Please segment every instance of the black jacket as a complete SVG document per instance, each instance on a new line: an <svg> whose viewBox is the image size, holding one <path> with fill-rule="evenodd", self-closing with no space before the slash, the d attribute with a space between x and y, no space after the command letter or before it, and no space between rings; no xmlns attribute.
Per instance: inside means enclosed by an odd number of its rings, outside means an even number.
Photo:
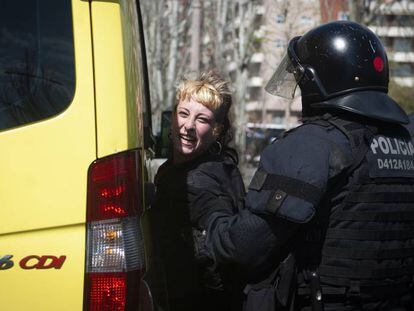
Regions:
<svg viewBox="0 0 414 311"><path fill-rule="evenodd" d="M244 186L235 158L228 153L219 156L207 153L192 161L175 165L169 160L159 168L155 180L157 191L156 200L151 212L151 218L154 252L154 256L158 272L163 276L168 294L169 310L233 310L238 309L233 305L240 303L240 297L235 297L234 292L242 293L240 288L237 292L234 287L241 287L241 281L232 279L231 284L225 281L229 272L233 274L234 267L225 266L217 270L211 256L206 250L204 241L205 237L205 229L191 222L192 216L190 211L203 209L203 204L216 204L224 212L233 214L243 209Z"/></svg>

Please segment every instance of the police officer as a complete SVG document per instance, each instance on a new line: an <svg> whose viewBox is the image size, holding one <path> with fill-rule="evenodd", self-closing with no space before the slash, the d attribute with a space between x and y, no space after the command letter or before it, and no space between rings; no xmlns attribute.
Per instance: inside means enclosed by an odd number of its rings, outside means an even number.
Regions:
<svg viewBox="0 0 414 311"><path fill-rule="evenodd" d="M287 133L263 151L258 169L252 179L245 202L248 208L235 215L223 212L206 197L199 199L204 201L204 207L191 210L192 219L207 228L208 246L216 263L235 262L244 267L251 283L245 290L247 297L246 310L413 310L414 238L414 146L408 131L402 125L408 123L408 116L388 94L389 70L385 50L377 36L366 27L350 21L337 21L322 25L290 41L285 56L266 87L271 94L292 97L298 85L302 96L303 124Z"/></svg>

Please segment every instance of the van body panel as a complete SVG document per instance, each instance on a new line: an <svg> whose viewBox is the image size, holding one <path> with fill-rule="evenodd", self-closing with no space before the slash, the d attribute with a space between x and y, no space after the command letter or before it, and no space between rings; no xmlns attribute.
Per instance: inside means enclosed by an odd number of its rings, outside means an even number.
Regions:
<svg viewBox="0 0 414 311"><path fill-rule="evenodd" d="M120 2L123 44L124 72L126 84L125 86L127 110L128 140L128 149L144 147L144 120L150 112L146 110L149 94L145 94L147 90L145 88L145 81L147 74L144 68L145 47L140 44L144 41L141 36L137 10L139 4L134 0L125 0ZM150 123L149 119L146 123Z"/></svg>
<svg viewBox="0 0 414 311"><path fill-rule="evenodd" d="M2 283L7 285L0 292L1 309L17 311L37 310L41 311L54 310L70 311L82 310L83 296L84 250L82 243L85 238L85 226L81 224L72 226L31 231L18 234L13 234L0 237L2 254L0 256L5 256L4 251L10 252L14 256L10 259L15 263L12 268L0 271ZM59 258L66 256L61 266L57 265L57 268L41 269L42 267L30 268L40 263L38 257L47 256ZM53 258L43 263L43 267L51 264ZM38 258L33 257L25 262L28 256L37 256Z"/></svg>
<svg viewBox="0 0 414 311"><path fill-rule="evenodd" d="M73 100L68 109L56 116L46 120L0 132L0 170L3 176L0 180L1 218L0 234L24 231L42 228L54 227L80 223L85 221L87 168L96 157L94 118L94 101L92 71L92 56L91 45L84 42L90 42L90 27L87 22L89 18L88 3L80 1L73 1L74 38L76 49L75 59L77 80L76 89Z"/></svg>
<svg viewBox="0 0 414 311"><path fill-rule="evenodd" d="M87 173L90 163L96 159L96 141L91 32L89 2L74 0L72 4L73 33L75 52L76 87L73 100L65 111L53 117L0 132L0 169L2 177L0 183L0 260L5 260L5 256L9 255L14 263L12 267L2 265L0 276L4 286L0 292L0 305L3 310L23 311L30 310L81 310L83 301L83 277L84 273ZM59 269L43 267L49 263L39 263L42 256L67 257ZM28 256L39 256L30 258L25 267L40 265L31 269L22 269L19 262Z"/></svg>
<svg viewBox="0 0 414 311"><path fill-rule="evenodd" d="M120 4L115 2L97 1L91 1L92 19L93 44L94 48L94 62L96 97L97 139L97 154L99 158L128 149L128 137L127 106L124 104L126 100L125 74L124 65L121 20Z"/></svg>
<svg viewBox="0 0 414 311"><path fill-rule="evenodd" d="M73 98L66 108L53 116L10 128L0 129L0 169L2 173L0 185L0 278L5 285L0 292L0 309L18 311L35 310L50 311L59 310L82 311L84 304L84 290L87 225L86 221L88 168L95 160L131 149L138 149L142 158L139 174L143 187L148 178L147 166L151 163L150 154L144 147L144 124L148 128L150 109L145 81L147 73L143 63L145 59L137 17L137 0L109 1L95 1L71 0L75 73L76 77ZM32 5L52 6L54 0L41 0ZM147 234L148 224L143 222L143 235ZM61 24L55 20L57 28ZM17 27L24 22L19 20Z"/></svg>

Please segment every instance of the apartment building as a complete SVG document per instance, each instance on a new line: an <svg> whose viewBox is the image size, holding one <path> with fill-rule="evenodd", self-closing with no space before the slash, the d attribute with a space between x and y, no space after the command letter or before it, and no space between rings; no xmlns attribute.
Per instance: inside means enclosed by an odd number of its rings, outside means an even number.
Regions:
<svg viewBox="0 0 414 311"><path fill-rule="evenodd" d="M356 1L352 2L348 0L299 0L295 1L281 0L263 0L259 13L261 17L261 26L256 33L261 45L260 51L253 56L250 63L250 79L248 85L249 89L246 107L247 119L249 128L289 128L297 124L301 109L300 94L299 89L293 101L268 95L264 90L264 86L282 58L286 50L286 46L290 38L303 33L321 23L336 20L347 20L351 18L349 4L355 5ZM414 86L414 0L380 0L370 2L368 26L380 37L387 51L390 64L390 77L398 84L410 87Z"/></svg>
<svg viewBox="0 0 414 311"><path fill-rule="evenodd" d="M283 0L264 0L259 11L261 15L261 26L256 33L261 46L258 53L254 54L251 60L250 65L249 95L247 101L246 108L248 127L252 129L286 129L297 125L300 117L301 111L300 93L298 88L294 101L270 95L264 91L264 87L285 54L288 42L293 37L304 33L320 23L320 9L318 0L299 0L295 1Z"/></svg>
<svg viewBox="0 0 414 311"><path fill-rule="evenodd" d="M404 0L399 1L389 1L380 5L375 18L369 26L381 39L387 51L390 64L390 76L395 82L403 86L414 87L414 1Z"/></svg>

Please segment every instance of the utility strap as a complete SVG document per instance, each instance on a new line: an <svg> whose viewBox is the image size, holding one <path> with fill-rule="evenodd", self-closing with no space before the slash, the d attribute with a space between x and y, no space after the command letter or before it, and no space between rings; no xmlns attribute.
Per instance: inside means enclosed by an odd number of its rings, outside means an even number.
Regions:
<svg viewBox="0 0 414 311"><path fill-rule="evenodd" d="M281 175L272 174L268 174L262 188L264 190L273 190L278 189L283 191L290 195L294 196L298 198L302 199L315 205L319 203L320 200L324 193L321 189L309 183L300 180L285 176Z"/></svg>
<svg viewBox="0 0 414 311"><path fill-rule="evenodd" d="M351 192L344 201L348 203L350 202L355 203L365 202L363 203L397 203L414 202L414 193L400 192L389 193L383 192L373 193L355 192Z"/></svg>
<svg viewBox="0 0 414 311"><path fill-rule="evenodd" d="M361 266L356 264L349 267L341 267L322 265L319 267L319 271L320 275L333 276L340 278L357 279L359 280L364 279L380 279L397 277L406 275L414 273L414 265L402 265L397 268L371 269L366 266Z"/></svg>
<svg viewBox="0 0 414 311"><path fill-rule="evenodd" d="M391 259L413 257L414 255L414 248L385 249L381 250L367 249L345 248L341 247L324 247L321 253L325 256L330 257L349 259Z"/></svg>
<svg viewBox="0 0 414 311"><path fill-rule="evenodd" d="M363 221L384 222L388 222L392 221L397 222L407 222L414 221L414 210L410 211L389 211L385 212L381 211L369 211L371 212L363 211L349 211L351 212L344 211L338 212L331 216L331 219L335 220L350 221Z"/></svg>
<svg viewBox="0 0 414 311"><path fill-rule="evenodd" d="M374 241L382 241L397 240L410 239L414 238L414 230L386 230L382 231L374 230L347 229L346 229L328 229L326 235L326 239L352 240L358 240L365 241L363 240Z"/></svg>

